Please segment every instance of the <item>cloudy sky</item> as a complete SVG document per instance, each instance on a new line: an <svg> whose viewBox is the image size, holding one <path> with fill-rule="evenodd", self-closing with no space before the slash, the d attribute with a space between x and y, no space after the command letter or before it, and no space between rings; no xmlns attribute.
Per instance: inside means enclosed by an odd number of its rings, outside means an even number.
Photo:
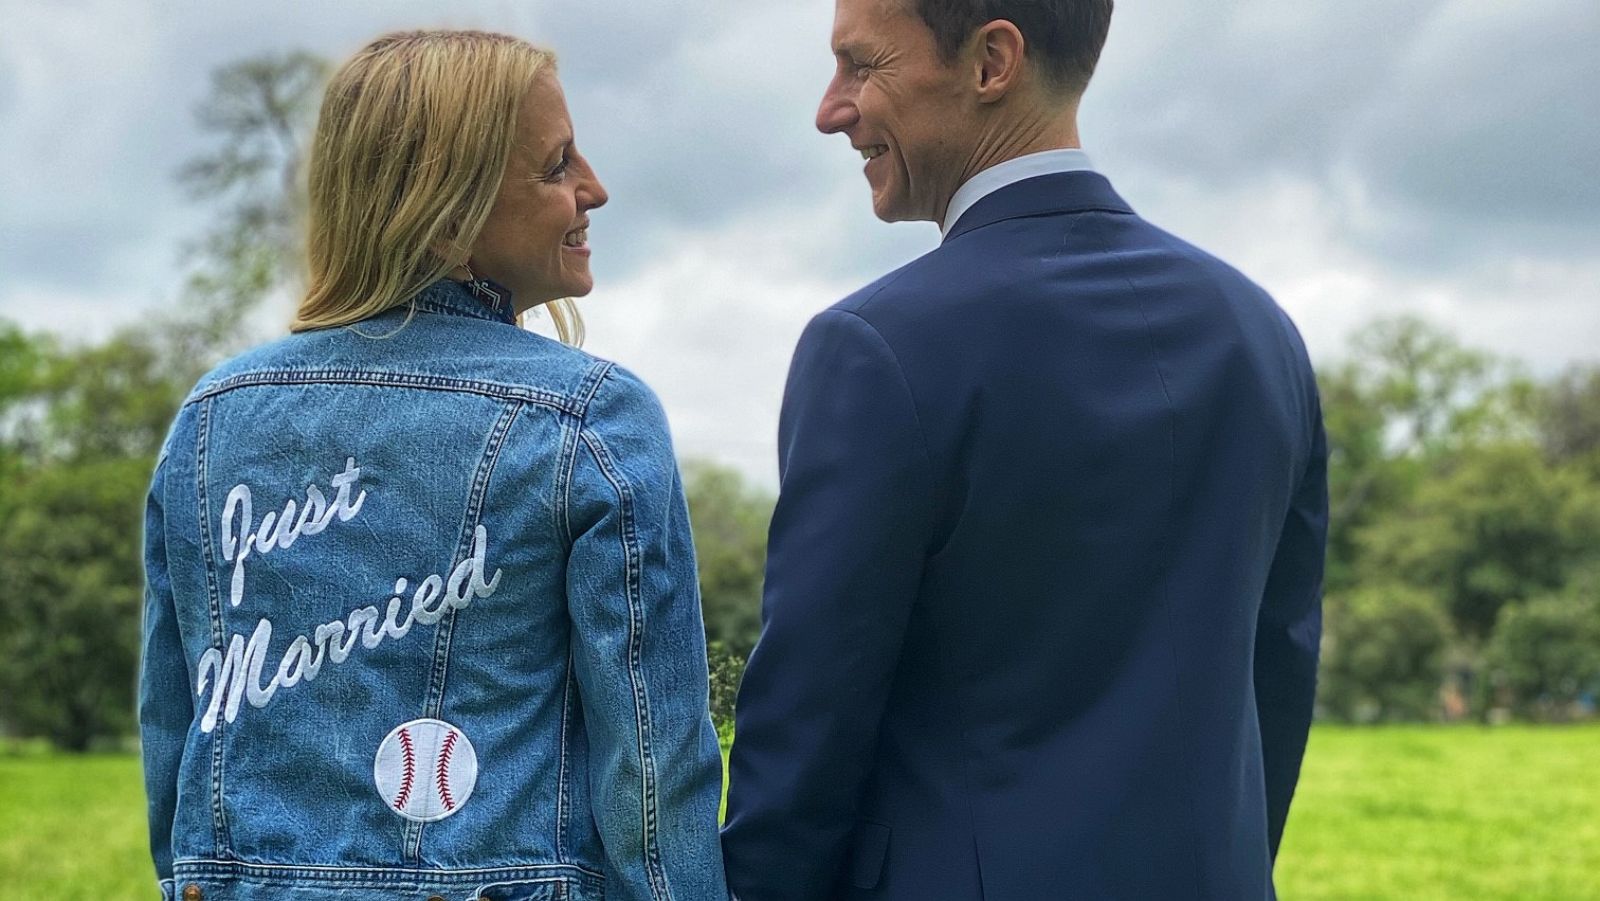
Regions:
<svg viewBox="0 0 1600 901"><path fill-rule="evenodd" d="M592 350L638 370L664 397L681 453L720 459L775 485L774 430L788 354L809 315L937 242L933 224L885 226L872 218L859 158L842 138L813 131L814 106L830 74L831 0L392 0L385 2L82 0L0 0L0 314L29 328L95 337L175 299L184 247L209 221L172 178L182 162L211 146L193 121L213 68L250 55L304 48L337 61L385 29L442 25L505 30L556 48L579 140L613 196L590 230L598 288L584 303ZM1383 314L1419 312L1479 346L1522 359L1539 374L1600 358L1600 16L1594 0L1123 0L1082 118L1085 148L1143 215L1227 259L1269 289L1297 320L1318 361L1336 359L1350 330ZM287 299L267 319L287 321Z"/></svg>

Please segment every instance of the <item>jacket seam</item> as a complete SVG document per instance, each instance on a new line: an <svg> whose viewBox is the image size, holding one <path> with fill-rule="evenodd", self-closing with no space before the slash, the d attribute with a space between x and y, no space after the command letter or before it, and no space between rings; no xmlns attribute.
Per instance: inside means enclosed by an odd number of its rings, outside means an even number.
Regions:
<svg viewBox="0 0 1600 901"><path fill-rule="evenodd" d="M174 870L210 875L233 873L271 878L288 877L380 887L388 887L411 878L434 879L449 879L479 877L531 880L565 880L584 878L605 882L604 874L577 864L568 863L520 866L451 868L393 867L351 867L302 864L278 864L222 859L191 858L174 861Z"/></svg>
<svg viewBox="0 0 1600 901"><path fill-rule="evenodd" d="M866 318L853 310L842 309L837 311L848 315L860 322L879 342L887 354L909 403L913 421L916 425L918 442L926 469L930 503L932 507L933 524L942 521L941 513L945 512L948 500L939 485L926 430L922 421L916 394L893 347L877 328ZM923 547L924 556L932 555L932 547Z"/></svg>
<svg viewBox="0 0 1600 901"><path fill-rule="evenodd" d="M242 388L272 385L340 384L436 390L477 394L497 399L514 399L581 416L582 410L571 397L547 390L496 382L440 376L354 370L265 370L234 375L200 388L186 401L186 405Z"/></svg>
<svg viewBox="0 0 1600 901"><path fill-rule="evenodd" d="M613 367L609 361L598 361L587 370L579 386L575 414L577 427L569 427L568 423L563 422L563 446L556 495L556 505L558 512L556 525L569 550L574 540L570 520L570 495L572 475L576 465L578 437L585 425L589 407L600 386Z"/></svg>
<svg viewBox="0 0 1600 901"><path fill-rule="evenodd" d="M658 818L654 761L651 749L651 720L648 697L642 670L643 632L643 610L641 580L641 556L638 539L632 486L616 468L604 443L592 430L584 428L581 437L603 475L618 495L625 566L626 593L629 613L628 668L634 702L641 778L642 832L645 862L653 896L670 900L671 896L662 867L657 835Z"/></svg>
<svg viewBox="0 0 1600 901"><path fill-rule="evenodd" d="M475 471L452 564L452 570L470 555L474 531L480 523L485 495L501 450L522 406L515 402L507 404L487 437L483 454ZM435 634L434 657L423 716L436 719L441 718L449 669L449 659L458 610L454 609L439 623ZM414 860L421 860L421 846L426 823L409 820L403 833L403 854Z"/></svg>
<svg viewBox="0 0 1600 901"><path fill-rule="evenodd" d="M1177 440L1176 436L1177 412L1157 350L1153 326L1136 284L1131 276L1124 274L1121 279L1127 287L1129 296L1139 312L1150 359L1160 385L1167 410L1168 461L1168 511L1176 509ZM1169 641L1167 647L1174 674L1173 689L1178 701L1179 716L1188 709L1176 646ZM1169 579L1170 573L1163 572L1161 583L1162 610L1170 633L1174 625ZM1199 848L1201 844L1197 841L1191 845L1196 886L1205 886L1203 868ZM1198 838L1200 818L1192 797L1189 801L1189 825ZM1195 755L1192 746L1185 748L1184 770L1192 770ZM1114 256L1118 253L1107 246L1106 252ZM1172 537L1168 531L1166 544L1170 546ZM1162 559L1170 559L1170 554L1165 554ZM1189 730L1185 727L1182 732L1189 735Z"/></svg>
<svg viewBox="0 0 1600 901"><path fill-rule="evenodd" d="M1130 208L1106 205L1093 205L1081 207L1077 206L1008 215L964 229L954 231L941 242L942 247L965 236L998 224L1011 221L1066 215L1070 216L1087 213L1100 213L1131 216L1135 213Z"/></svg>
<svg viewBox="0 0 1600 901"><path fill-rule="evenodd" d="M224 648L225 632L221 599L216 570L207 485L209 478L209 428L212 404L208 401L199 406L196 440L196 485L206 583L211 646L220 651ZM224 766L223 741L227 731L223 718L219 718L209 740L211 755L210 779L213 841L223 856L231 855L231 841L223 799L224 785Z"/></svg>
<svg viewBox="0 0 1600 901"><path fill-rule="evenodd" d="M573 661L569 641L565 674L563 682L558 761L557 804L557 817L555 847L557 860L565 863L568 859L566 848L566 835L569 829L570 803L568 788L568 754L573 672Z"/></svg>

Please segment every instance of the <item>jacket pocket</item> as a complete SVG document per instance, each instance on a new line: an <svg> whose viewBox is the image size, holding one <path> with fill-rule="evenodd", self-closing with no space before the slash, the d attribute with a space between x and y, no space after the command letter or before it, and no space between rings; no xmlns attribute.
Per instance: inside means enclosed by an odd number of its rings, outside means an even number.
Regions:
<svg viewBox="0 0 1600 901"><path fill-rule="evenodd" d="M892 829L887 825L862 819L856 823L851 835L847 867L851 884L855 887L865 889L875 888L879 884Z"/></svg>

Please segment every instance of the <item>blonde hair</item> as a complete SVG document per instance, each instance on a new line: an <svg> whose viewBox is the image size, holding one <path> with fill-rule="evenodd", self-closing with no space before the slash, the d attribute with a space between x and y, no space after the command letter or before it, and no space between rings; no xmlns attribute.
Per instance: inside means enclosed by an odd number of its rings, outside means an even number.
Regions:
<svg viewBox="0 0 1600 901"><path fill-rule="evenodd" d="M334 74L326 90L308 162L308 287L290 327L294 331L347 325L406 302L464 262L494 205L512 148L518 112L536 76L555 69L555 55L511 36L478 31L435 30L390 33L368 44ZM546 303L562 342L582 343L582 321L571 299Z"/></svg>

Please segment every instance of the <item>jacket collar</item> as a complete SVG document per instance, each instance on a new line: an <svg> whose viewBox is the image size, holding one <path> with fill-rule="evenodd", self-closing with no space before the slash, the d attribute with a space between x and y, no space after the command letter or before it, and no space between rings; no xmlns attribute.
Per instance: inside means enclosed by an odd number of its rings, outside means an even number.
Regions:
<svg viewBox="0 0 1600 901"><path fill-rule="evenodd" d="M1008 185L985 196L962 213L942 243L955 239L968 232L1003 220L1055 214L1095 211L1132 214L1133 210L1112 188L1108 180L1100 174L1087 171L1074 171L1037 176Z"/></svg>
<svg viewBox="0 0 1600 901"><path fill-rule="evenodd" d="M424 311L496 321L508 324L516 324L516 315L510 291L484 278L471 284L446 278L437 281L423 290L413 301L416 308Z"/></svg>

